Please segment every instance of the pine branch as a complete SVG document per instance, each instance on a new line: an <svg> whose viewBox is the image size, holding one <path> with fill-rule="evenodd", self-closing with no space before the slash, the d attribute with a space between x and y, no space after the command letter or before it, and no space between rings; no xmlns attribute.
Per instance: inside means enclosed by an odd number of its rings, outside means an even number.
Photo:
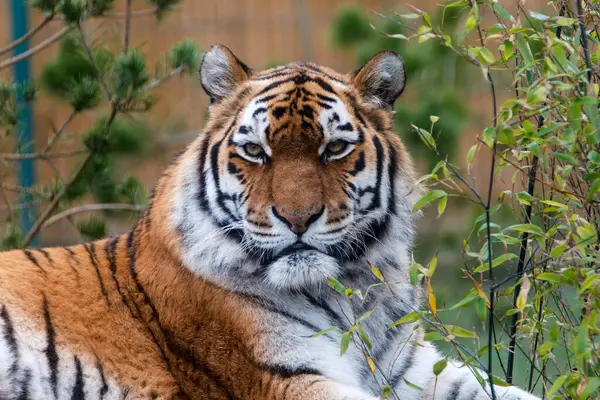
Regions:
<svg viewBox="0 0 600 400"><path fill-rule="evenodd" d="M58 194L53 199L49 205L36 221L34 225L26 235L21 245L24 247L28 246L40 230L44 222L48 219L68 190L79 178L94 155L94 151L89 151L85 158L77 169L65 184L61 188ZM117 114L118 104L114 101L111 105L111 113L104 126L105 132L105 136L107 136L110 130L110 128Z"/></svg>

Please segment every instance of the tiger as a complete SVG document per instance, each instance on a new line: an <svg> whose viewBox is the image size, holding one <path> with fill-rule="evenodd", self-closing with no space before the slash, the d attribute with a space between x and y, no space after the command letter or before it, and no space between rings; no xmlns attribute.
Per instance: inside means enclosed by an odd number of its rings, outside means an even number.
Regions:
<svg viewBox="0 0 600 400"><path fill-rule="evenodd" d="M473 368L458 360L449 360L441 372L432 370L445 357L426 339L420 322L390 325L420 308L420 290L408 280L416 217L413 206L422 193L412 161L393 125L393 105L405 88L406 75L402 58L393 51L381 51L355 72L344 74L314 63L296 62L258 72L249 68L225 46L214 45L201 57L200 82L209 99L209 116L203 131L166 169L156 185L143 215L130 231L101 240L65 247L20 249L0 254L0 398L8 400L45 399L192 399L373 400L381 398L470 400L475 399L536 399L518 387L481 384Z"/></svg>

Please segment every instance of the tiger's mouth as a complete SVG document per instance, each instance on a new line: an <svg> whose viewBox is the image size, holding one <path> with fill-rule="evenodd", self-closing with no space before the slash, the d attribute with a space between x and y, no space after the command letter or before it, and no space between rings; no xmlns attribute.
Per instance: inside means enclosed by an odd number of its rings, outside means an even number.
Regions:
<svg viewBox="0 0 600 400"><path fill-rule="evenodd" d="M305 243L301 241L297 241L297 242L285 248L279 252L276 256L276 258L280 258L291 254L307 251L310 250L317 251L321 252L318 249Z"/></svg>

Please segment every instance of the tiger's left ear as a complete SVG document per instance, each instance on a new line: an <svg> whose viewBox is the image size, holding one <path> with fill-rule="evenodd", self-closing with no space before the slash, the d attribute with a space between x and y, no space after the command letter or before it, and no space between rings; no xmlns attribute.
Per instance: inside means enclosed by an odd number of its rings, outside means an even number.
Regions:
<svg viewBox="0 0 600 400"><path fill-rule="evenodd" d="M225 98L231 95L241 83L248 79L252 73L251 69L238 59L229 48L222 45L215 45L203 56L200 68L200 78L202 86L209 97L212 104L218 103Z"/></svg>
<svg viewBox="0 0 600 400"><path fill-rule="evenodd" d="M401 57L394 52L389 50L380 52L374 56L353 75L353 83L365 100L369 101L385 108L392 108L395 101L403 91L405 87L406 77L403 61Z"/></svg>

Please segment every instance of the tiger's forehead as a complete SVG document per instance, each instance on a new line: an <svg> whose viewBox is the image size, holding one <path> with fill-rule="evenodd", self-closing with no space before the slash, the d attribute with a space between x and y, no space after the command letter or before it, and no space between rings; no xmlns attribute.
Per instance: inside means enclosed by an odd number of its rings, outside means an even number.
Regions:
<svg viewBox="0 0 600 400"><path fill-rule="evenodd" d="M362 134L358 129L343 97L343 91L348 89L346 83L341 80L333 80L323 73L307 69L306 64L299 64L299 68L287 66L267 71L253 79L254 84L262 83L261 76L266 78L267 84L254 95L243 109L238 127L234 132L232 142L240 146L248 142L257 142L263 145L269 157L272 152L271 146L282 142L291 143L312 144L318 147L330 141L341 139L354 142L360 141Z"/></svg>

